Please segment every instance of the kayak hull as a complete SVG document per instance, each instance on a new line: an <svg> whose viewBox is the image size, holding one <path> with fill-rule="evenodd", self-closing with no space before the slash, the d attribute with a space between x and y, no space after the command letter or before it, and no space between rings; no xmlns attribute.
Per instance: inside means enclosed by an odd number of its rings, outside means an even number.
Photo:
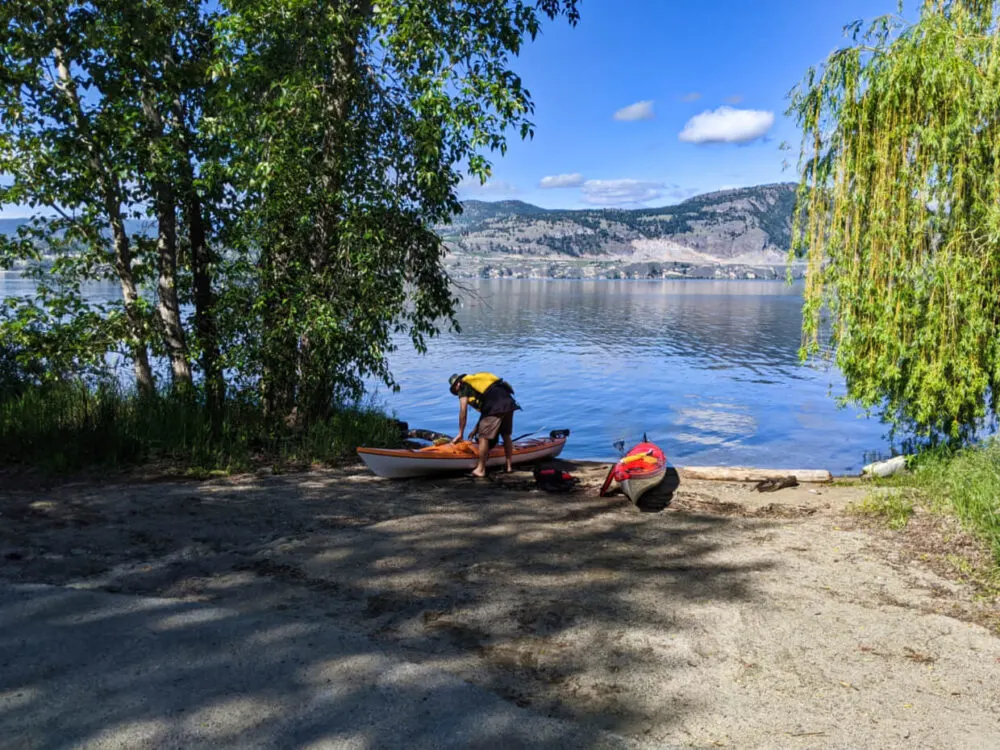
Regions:
<svg viewBox="0 0 1000 750"><path fill-rule="evenodd" d="M622 491L633 503L637 503L643 495L657 486L662 482L665 476L666 466L664 465L655 473L639 477L634 477L621 481L620 484Z"/></svg>
<svg viewBox="0 0 1000 750"><path fill-rule="evenodd" d="M431 476L455 472L471 472L478 464L478 449L475 443L465 441L461 443L415 449L396 449L358 448L357 453L372 472L381 477L397 479ZM549 437L515 441L511 464L516 465L557 457L561 452L566 442L566 437L553 438ZM491 450L487 460L487 468L503 467L505 463L503 447L499 444Z"/></svg>
<svg viewBox="0 0 1000 750"><path fill-rule="evenodd" d="M667 470L667 459L663 451L653 443L643 442L634 447L619 461L610 470L600 494L605 495L612 481L617 481L622 491L633 503L637 503L643 495L662 483Z"/></svg>

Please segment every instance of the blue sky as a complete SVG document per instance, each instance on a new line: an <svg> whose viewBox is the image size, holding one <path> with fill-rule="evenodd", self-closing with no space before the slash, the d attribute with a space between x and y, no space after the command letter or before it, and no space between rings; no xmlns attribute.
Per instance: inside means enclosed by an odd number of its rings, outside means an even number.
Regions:
<svg viewBox="0 0 1000 750"><path fill-rule="evenodd" d="M511 141L506 157L495 156L493 179L484 187L472 180L463 184L461 197L488 200L515 198L545 207L650 206L673 204L690 195L731 187L795 180L799 138L794 120L785 117L788 93L807 71L844 43L843 25L897 11L897 0L716 0L710 3L667 0L581 0L581 21L575 29L562 22L548 23L537 40L526 48L514 66L535 101L536 136L530 142ZM792 144L793 152L779 151L782 140ZM781 169L786 158L793 166Z"/></svg>
<svg viewBox="0 0 1000 750"><path fill-rule="evenodd" d="M494 156L494 176L485 187L472 180L462 185L461 197L488 200L515 198L546 207L655 206L675 203L691 195L731 187L793 180L799 140L795 123L784 115L788 93L809 68L845 42L842 29L850 21L896 12L898 0L715 0L711 3L670 0L581 0L581 21L574 29L563 21L547 23L534 43L527 44L514 66L535 100L535 138L521 143L513 133L506 157ZM27 215L27 207L0 207L0 218ZM783 140L792 145L792 152L778 150ZM790 170L781 169L785 159L793 163Z"/></svg>

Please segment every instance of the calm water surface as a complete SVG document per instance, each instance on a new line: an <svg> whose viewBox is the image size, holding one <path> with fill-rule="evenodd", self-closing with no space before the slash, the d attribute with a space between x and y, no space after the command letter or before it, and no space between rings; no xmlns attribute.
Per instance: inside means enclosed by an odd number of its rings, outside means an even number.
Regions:
<svg viewBox="0 0 1000 750"><path fill-rule="evenodd" d="M605 460L615 457L613 441L637 442L644 433L662 445L674 463L738 465L797 468L826 468L834 472L857 472L869 454L888 451L883 425L850 409L838 409L834 398L843 393L843 379L835 369L799 365L797 355L800 337L801 288L777 282L684 280L656 282L498 281L475 282L458 313L462 334L447 333L431 341L428 354L417 355L404 340L390 362L402 390L394 394L376 388L374 398L414 426L454 434L457 428L457 400L447 392L447 376L453 372L493 371L511 381L523 410L515 417L515 433L568 427L572 431L564 456ZM0 273L0 297L32 293L30 281ZM93 297L113 300L119 294L115 284L94 286Z"/></svg>
<svg viewBox="0 0 1000 750"><path fill-rule="evenodd" d="M15 271L0 271L0 300L15 296L34 296L35 284L33 280L25 278ZM112 301L121 299L120 286L115 282L91 282L83 286L87 298L96 301Z"/></svg>
<svg viewBox="0 0 1000 750"><path fill-rule="evenodd" d="M644 433L662 445L675 463L827 468L834 472L856 472L871 452L888 451L883 425L850 409L838 409L834 397L843 393L843 379L837 370L799 365L801 288L778 282L685 280L654 282L490 280L477 283L457 315L463 332L434 339L426 356L403 348L392 357L392 368L403 389L397 394L380 393L377 397L412 425L454 434L457 429L457 400L446 391L449 373L490 370L511 381L523 410L515 417L515 435L535 429L571 428L565 456L603 460L614 457L613 441L637 442Z"/></svg>

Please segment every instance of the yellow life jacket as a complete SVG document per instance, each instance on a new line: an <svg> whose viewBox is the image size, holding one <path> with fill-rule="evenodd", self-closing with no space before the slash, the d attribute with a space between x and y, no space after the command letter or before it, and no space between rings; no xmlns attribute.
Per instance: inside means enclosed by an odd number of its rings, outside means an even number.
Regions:
<svg viewBox="0 0 1000 750"><path fill-rule="evenodd" d="M623 465L628 465L636 462L640 462L646 464L656 464L658 459L647 453L626 456L618 462Z"/></svg>
<svg viewBox="0 0 1000 750"><path fill-rule="evenodd" d="M467 374L462 379L463 383L469 386L476 394L469 397L469 402L475 409L480 409L482 404L482 397L490 387L501 380L498 376L487 372L479 372L481 373Z"/></svg>

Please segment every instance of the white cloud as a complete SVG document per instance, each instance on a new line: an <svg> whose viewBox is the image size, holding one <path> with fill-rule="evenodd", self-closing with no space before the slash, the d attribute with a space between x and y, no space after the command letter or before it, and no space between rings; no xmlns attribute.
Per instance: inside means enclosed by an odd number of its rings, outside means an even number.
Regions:
<svg viewBox="0 0 1000 750"><path fill-rule="evenodd" d="M774 124L774 114L770 111L738 109L728 106L722 106L715 110L703 112L691 118L678 136L681 141L695 143L746 143L763 137Z"/></svg>
<svg viewBox="0 0 1000 750"><path fill-rule="evenodd" d="M614 119L620 121L636 121L654 119L653 100L644 100L630 105L618 110L614 114Z"/></svg>
<svg viewBox="0 0 1000 750"><path fill-rule="evenodd" d="M684 102L688 103L696 101L702 98L702 94L699 92L691 92L682 96L681 99Z"/></svg>
<svg viewBox="0 0 1000 750"><path fill-rule="evenodd" d="M575 173L563 174L543 177L539 183L539 187L548 189L555 188L559 188L578 187L584 183L584 179L583 174Z"/></svg>
<svg viewBox="0 0 1000 750"><path fill-rule="evenodd" d="M645 181L629 179L595 180L591 179L583 183L582 190L585 202L598 205L618 205L642 203L660 198L664 187L663 183L652 181Z"/></svg>
<svg viewBox="0 0 1000 750"><path fill-rule="evenodd" d="M478 178L467 176L460 181L458 191L461 196L467 197L496 198L505 196L516 195L519 191L515 185L505 180L491 180L481 184Z"/></svg>

